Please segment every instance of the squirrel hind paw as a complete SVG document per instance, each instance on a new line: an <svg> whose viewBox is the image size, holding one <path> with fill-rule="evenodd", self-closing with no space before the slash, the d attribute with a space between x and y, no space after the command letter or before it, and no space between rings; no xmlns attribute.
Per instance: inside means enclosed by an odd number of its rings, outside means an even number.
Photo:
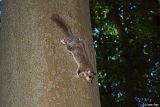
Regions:
<svg viewBox="0 0 160 107"><path fill-rule="evenodd" d="M66 44L64 40L60 40L60 41L62 44Z"/></svg>

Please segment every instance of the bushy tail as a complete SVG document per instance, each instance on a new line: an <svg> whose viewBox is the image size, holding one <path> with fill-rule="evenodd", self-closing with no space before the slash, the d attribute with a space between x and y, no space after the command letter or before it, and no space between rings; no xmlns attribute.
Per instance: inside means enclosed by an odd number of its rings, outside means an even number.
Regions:
<svg viewBox="0 0 160 107"><path fill-rule="evenodd" d="M54 22L56 22L57 25L63 29L64 33L68 36L72 36L73 35L70 28L65 22L62 18L63 17L61 17L57 14L53 14L51 18Z"/></svg>

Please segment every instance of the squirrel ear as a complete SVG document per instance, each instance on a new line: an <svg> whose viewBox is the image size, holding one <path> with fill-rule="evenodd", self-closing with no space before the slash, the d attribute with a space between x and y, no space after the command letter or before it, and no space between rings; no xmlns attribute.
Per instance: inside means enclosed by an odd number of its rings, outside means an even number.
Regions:
<svg viewBox="0 0 160 107"><path fill-rule="evenodd" d="M93 75L96 75L96 73L93 73Z"/></svg>

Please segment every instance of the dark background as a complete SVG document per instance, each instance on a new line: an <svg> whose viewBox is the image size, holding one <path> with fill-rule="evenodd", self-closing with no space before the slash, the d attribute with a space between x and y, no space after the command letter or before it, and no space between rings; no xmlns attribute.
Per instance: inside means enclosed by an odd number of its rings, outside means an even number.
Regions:
<svg viewBox="0 0 160 107"><path fill-rule="evenodd" d="M160 2L159 0L90 0L91 19L94 44L97 54L96 58L97 60L97 67L100 91L102 107L142 107L146 104L155 104L154 106L160 105L160 10L159 6Z"/></svg>

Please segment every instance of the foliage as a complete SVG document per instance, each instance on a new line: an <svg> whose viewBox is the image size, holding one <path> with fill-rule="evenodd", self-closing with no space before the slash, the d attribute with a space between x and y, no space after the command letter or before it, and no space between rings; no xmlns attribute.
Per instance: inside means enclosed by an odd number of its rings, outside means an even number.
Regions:
<svg viewBox="0 0 160 107"><path fill-rule="evenodd" d="M94 41L94 46L96 50L97 54L96 58L97 60L97 67L102 106L106 107L108 104L108 107L112 106L115 107L129 107L144 106L144 104L159 104L160 98L160 36L160 24L160 14L158 10L159 2L155 0L146 1L140 0L118 0L114 1L110 0L91 0L90 3L91 15L92 29Z"/></svg>

